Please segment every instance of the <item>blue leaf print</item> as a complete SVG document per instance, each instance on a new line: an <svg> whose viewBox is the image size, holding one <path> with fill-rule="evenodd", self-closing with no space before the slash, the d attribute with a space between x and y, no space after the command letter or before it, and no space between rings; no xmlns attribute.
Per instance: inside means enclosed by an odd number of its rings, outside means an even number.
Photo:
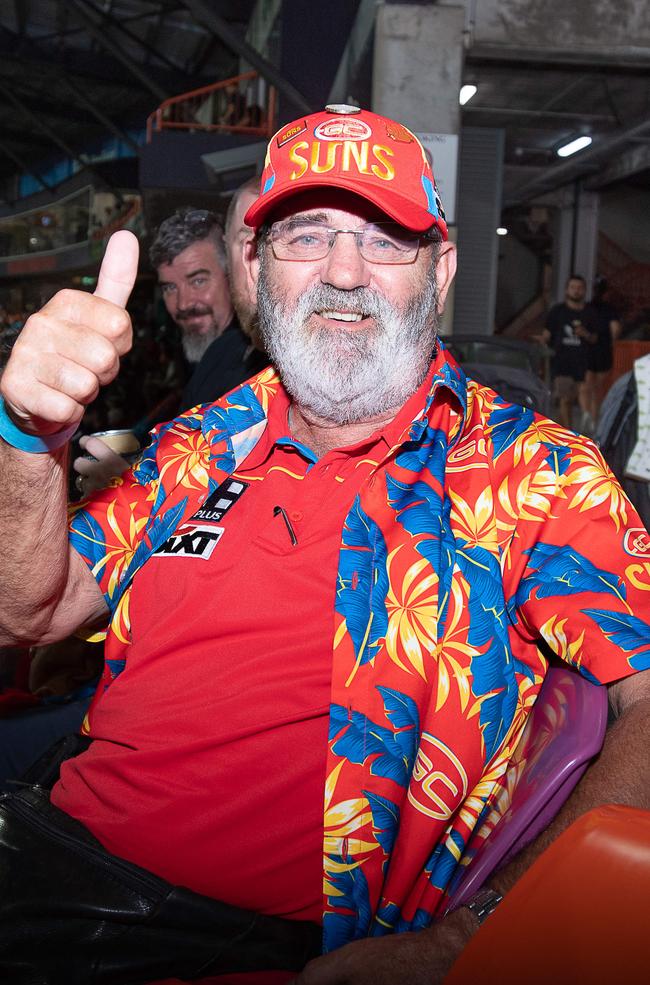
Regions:
<svg viewBox="0 0 650 985"><path fill-rule="evenodd" d="M387 474L386 479L388 505L396 512L398 522L410 533L414 536L421 534L440 535L442 511L442 494L423 481L418 481L412 484L400 482Z"/></svg>
<svg viewBox="0 0 650 985"><path fill-rule="evenodd" d="M369 803L373 820L373 828L375 836L385 854L390 857L399 828L400 818L400 809L398 805L383 796L364 790L363 793Z"/></svg>
<svg viewBox="0 0 650 985"><path fill-rule="evenodd" d="M637 617L629 614L593 609L581 610L594 621L609 640L627 653L639 650L633 657L629 658L630 665L637 670L643 670L650 667L650 625Z"/></svg>
<svg viewBox="0 0 650 985"><path fill-rule="evenodd" d="M568 546L559 547L544 543L539 543L527 553L530 560L530 566L536 570L522 579L515 596L515 606L521 606L531 598L536 589L536 597L540 599L577 594L586 592L612 594L622 600L626 598L626 585L622 578L615 573L597 567L587 558L579 552Z"/></svg>
<svg viewBox="0 0 650 985"><path fill-rule="evenodd" d="M544 461L554 473L559 476L563 475L567 470L571 460L572 449L568 446L554 445L543 441L543 446L547 449L549 453Z"/></svg>
<svg viewBox="0 0 650 985"><path fill-rule="evenodd" d="M470 625L468 635L469 644L483 651L471 659L472 689L477 696L490 695L481 703L480 722L488 760L498 747L509 727L516 707L518 691L507 628L507 616L498 560L483 548L469 545L459 539L456 560L469 586L469 603Z"/></svg>
<svg viewBox="0 0 650 985"><path fill-rule="evenodd" d="M469 641L474 646L483 646L494 634L495 627L502 627L505 633L505 606L499 562L489 551L479 546L471 546L459 539L457 543L456 561L466 579L471 587L469 603L471 615Z"/></svg>
<svg viewBox="0 0 650 985"><path fill-rule="evenodd" d="M411 769L411 765L392 731L373 722L362 713L357 711L340 710L341 706L333 706L334 717L343 724L343 730L339 732L332 746L334 754L343 757L356 764L364 764L372 757L370 768L371 775L384 777L392 780L403 787L407 786Z"/></svg>
<svg viewBox="0 0 650 985"><path fill-rule="evenodd" d="M328 740L330 741L350 722L350 714L345 706L335 704L330 705Z"/></svg>
<svg viewBox="0 0 650 985"><path fill-rule="evenodd" d="M124 669L126 662L126 658L121 658L119 659L107 659L105 662L110 674L113 679L117 677Z"/></svg>
<svg viewBox="0 0 650 985"><path fill-rule="evenodd" d="M352 940L367 936L372 916L367 880L363 871L359 866L348 870L331 872L325 864L328 879L337 890L337 895L329 898L330 904L335 906L339 909L344 908L353 911L356 917L352 924L334 927L334 931L338 934L352 932L352 936L348 936L346 940ZM347 861L341 856L327 856L338 865ZM328 933L327 947L332 946Z"/></svg>
<svg viewBox="0 0 650 985"><path fill-rule="evenodd" d="M241 433L254 424L265 419L264 411L261 405L249 384L245 384L230 394L227 398L226 405L222 407L216 406L211 407L205 412L202 427L203 433L214 432L211 436L211 440L222 440Z"/></svg>
<svg viewBox="0 0 650 985"><path fill-rule="evenodd" d="M388 589L388 578L386 566L387 553L384 538L377 524L364 513L358 495L345 521L339 565L336 601L336 611L344 617L353 646L358 665L362 665L374 658L387 631L388 619L386 608L386 597Z"/></svg>
<svg viewBox="0 0 650 985"><path fill-rule="evenodd" d="M75 550L94 567L99 562L105 557L105 539L104 534L97 522L86 510L81 510L74 517L71 523L70 543Z"/></svg>
<svg viewBox="0 0 650 985"><path fill-rule="evenodd" d="M419 931L428 928L431 924L433 919L431 914L422 909L417 909L411 921L401 916L394 929L395 933L405 933L413 931Z"/></svg>
<svg viewBox="0 0 650 985"><path fill-rule="evenodd" d="M441 485L444 478L448 443L445 433L441 430L427 426L418 439L404 444L400 453L396 458L396 464L401 467L417 473L421 472L426 468Z"/></svg>
<svg viewBox="0 0 650 985"><path fill-rule="evenodd" d="M490 415L488 422L488 429L491 434L496 459L516 441L518 437L526 431L534 419L534 415L532 411L521 406L505 402L502 398L498 398L496 402L498 406Z"/></svg>
<svg viewBox="0 0 650 985"><path fill-rule="evenodd" d="M407 762L409 771L412 769L417 751L420 733L418 708L414 700L401 692L382 686L376 686L384 701L384 709L387 717L393 726L400 731L395 732L395 740L402 751Z"/></svg>
<svg viewBox="0 0 650 985"><path fill-rule="evenodd" d="M323 916L323 953L329 953L336 950L355 939L356 918L350 914L335 913L328 910Z"/></svg>
<svg viewBox="0 0 650 985"><path fill-rule="evenodd" d="M457 849L459 854L453 853L446 843L438 843L424 869L429 873L429 880L435 887L444 890L449 883L459 864L459 858L462 854L466 843L458 831L452 830L450 834L452 840Z"/></svg>
<svg viewBox="0 0 650 985"><path fill-rule="evenodd" d="M398 905L391 902L379 907L374 917L369 936L374 937L383 936L392 932L401 920L401 911Z"/></svg>

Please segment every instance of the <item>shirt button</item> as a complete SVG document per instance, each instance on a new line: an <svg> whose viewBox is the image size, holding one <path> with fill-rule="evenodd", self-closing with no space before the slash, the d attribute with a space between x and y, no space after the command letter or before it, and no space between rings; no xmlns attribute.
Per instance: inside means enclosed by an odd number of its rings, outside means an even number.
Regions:
<svg viewBox="0 0 650 985"><path fill-rule="evenodd" d="M301 521L303 518L303 513L300 511L294 510L289 513L290 519L297 522Z"/></svg>

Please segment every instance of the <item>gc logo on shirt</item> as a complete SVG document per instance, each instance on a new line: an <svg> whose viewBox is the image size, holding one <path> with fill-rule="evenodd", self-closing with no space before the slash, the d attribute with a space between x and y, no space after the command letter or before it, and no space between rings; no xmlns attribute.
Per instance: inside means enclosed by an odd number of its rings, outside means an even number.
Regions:
<svg viewBox="0 0 650 985"><path fill-rule="evenodd" d="M447 820L460 802L464 800L468 790L468 780L467 775L458 757L441 741L427 732L423 732L415 762L411 781L408 791L408 799L417 810L429 817L439 820Z"/></svg>

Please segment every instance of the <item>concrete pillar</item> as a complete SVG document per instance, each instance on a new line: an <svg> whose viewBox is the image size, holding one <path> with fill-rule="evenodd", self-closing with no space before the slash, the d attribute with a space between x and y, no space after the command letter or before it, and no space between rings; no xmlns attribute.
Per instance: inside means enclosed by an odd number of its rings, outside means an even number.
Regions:
<svg viewBox="0 0 650 985"><path fill-rule="evenodd" d="M589 297L597 268L598 235L599 193L575 188L570 192L566 188L556 215L554 227L553 253L552 268L553 272L552 295L555 302L563 299L566 282L571 273L579 274L586 279Z"/></svg>
<svg viewBox="0 0 650 985"><path fill-rule="evenodd" d="M402 122L418 134L458 135L460 123L458 95L462 81L463 53L463 33L465 25L465 5L424 6L416 4L386 3L378 8L375 32L372 102L372 110ZM455 174L452 186L446 196L440 188L450 227L450 239L456 240L455 217ZM453 332L454 291L452 285L440 328L442 335ZM433 167L435 175L436 166L434 153Z"/></svg>
<svg viewBox="0 0 650 985"><path fill-rule="evenodd" d="M458 97L462 76L465 5L451 6L386 3L378 8L375 39L372 104L375 111L403 122L413 131L458 134L460 117Z"/></svg>

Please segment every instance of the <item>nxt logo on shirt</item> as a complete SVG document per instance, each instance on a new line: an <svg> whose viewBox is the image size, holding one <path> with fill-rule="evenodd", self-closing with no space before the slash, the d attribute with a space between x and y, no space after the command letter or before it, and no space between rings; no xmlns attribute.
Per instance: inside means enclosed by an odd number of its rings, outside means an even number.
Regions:
<svg viewBox="0 0 650 985"><path fill-rule="evenodd" d="M195 525L181 529L167 540L154 554L161 556L172 556L198 558L205 560L209 559L216 545L224 533L224 527Z"/></svg>

